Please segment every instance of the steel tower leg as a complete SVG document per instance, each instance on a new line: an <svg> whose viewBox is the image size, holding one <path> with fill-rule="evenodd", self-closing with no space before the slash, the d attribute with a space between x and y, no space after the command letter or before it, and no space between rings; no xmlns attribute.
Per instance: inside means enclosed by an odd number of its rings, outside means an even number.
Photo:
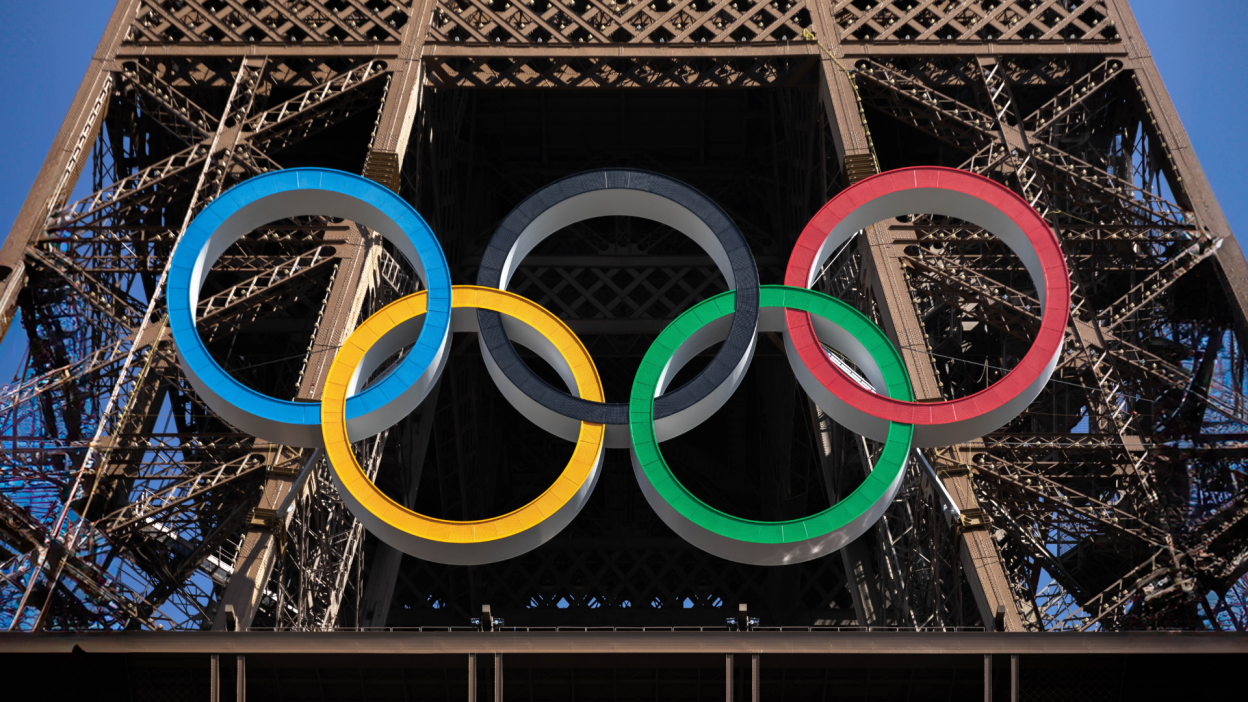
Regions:
<svg viewBox="0 0 1248 702"><path fill-rule="evenodd" d="M878 224L866 229L866 241L860 242L865 268L869 270L885 330L901 351L917 396L923 399L937 399L942 396L931 360L915 350L925 348L925 336L912 304L899 260L900 250L894 251L893 238L885 225ZM989 534L985 531L964 532L960 540L961 560L984 621L991 621L998 605L1006 604L1006 630L1022 630L1022 623L1010 593L1008 581ZM830 57L822 61L823 80L821 84L830 123L835 124L837 154L842 164L848 164L855 155L870 155L869 138L862 120L853 88L847 75ZM946 489L957 501L961 512L977 510L978 505L967 477L946 475L942 478ZM825 37L834 36L830 17L822 10L815 22Z"/></svg>

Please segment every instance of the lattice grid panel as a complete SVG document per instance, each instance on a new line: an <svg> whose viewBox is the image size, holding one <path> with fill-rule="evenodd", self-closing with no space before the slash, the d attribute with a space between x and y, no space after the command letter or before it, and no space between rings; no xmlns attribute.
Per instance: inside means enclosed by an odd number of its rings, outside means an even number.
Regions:
<svg viewBox="0 0 1248 702"><path fill-rule="evenodd" d="M810 86L817 75L815 61L804 58L713 58L679 61L668 58L579 58L559 60L538 57L526 59L501 58L454 57L446 60L430 60L427 81L431 87L489 87L562 88L593 87L698 88L713 87Z"/></svg>
<svg viewBox="0 0 1248 702"><path fill-rule="evenodd" d="M410 0L143 0L124 43L139 44L312 44L316 43L333 44L400 42L402 28L410 18L414 3Z"/></svg>
<svg viewBox="0 0 1248 702"><path fill-rule="evenodd" d="M811 25L811 15L805 4L796 0L770 0L766 3L747 0L655 0L651 2L600 0L505 0L440 0L430 26L430 40L451 42L558 44L608 43L621 44L671 44L773 42L800 40L803 30Z"/></svg>
<svg viewBox="0 0 1248 702"><path fill-rule="evenodd" d="M838 0L833 7L833 14L841 42L938 42L957 41L1026 42L1119 41L1120 37L1102 0Z"/></svg>

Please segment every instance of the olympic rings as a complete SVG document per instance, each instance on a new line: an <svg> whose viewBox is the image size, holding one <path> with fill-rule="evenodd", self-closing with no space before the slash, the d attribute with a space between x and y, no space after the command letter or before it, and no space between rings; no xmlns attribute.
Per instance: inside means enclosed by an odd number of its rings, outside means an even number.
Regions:
<svg viewBox="0 0 1248 702"><path fill-rule="evenodd" d="M395 193L368 179L335 170L318 168L296 168L269 172L242 182L221 195L196 216L176 247L170 263L167 302L169 323L184 373L205 403L224 419L258 437L287 445L316 448L321 442L319 403L281 401L261 394L234 380L213 360L195 328L200 291L209 270L227 248L252 229L283 218L306 215L337 216L364 224L390 241L416 271L430 293L430 310L414 348L386 378L347 401L346 413L353 432L365 437L381 432L415 409L433 386L446 360L450 326L450 274L441 246L420 215Z"/></svg>
<svg viewBox="0 0 1248 702"><path fill-rule="evenodd" d="M808 313L794 310L786 311L787 327L786 342L796 346L803 366L819 381L808 388L817 404L837 422L871 439L884 440L890 422L914 423L916 447L946 446L975 439L1000 428L1022 412L1045 387L1060 357L1070 306L1070 286L1067 267L1056 234L1027 202L1002 185L966 171L937 167L921 167L896 170L873 176L847 188L825 205L807 225L792 252L785 279L786 286L810 287L825 261L857 231L887 218L914 213L934 214L956 217L985 228L1002 240L1020 259L1034 281L1043 311L1041 325L1031 348L1016 367L983 391L952 401L919 403L882 396L858 385L817 348Z"/></svg>
<svg viewBox="0 0 1248 702"><path fill-rule="evenodd" d="M573 455L554 485L530 503L511 513L477 521L450 521L423 516L392 501L369 480L351 450L350 442L361 438L344 421L344 403L374 368L361 368L379 343L395 349L410 339L413 323L426 313L427 294L423 291L402 298L381 309L356 329L341 348L329 371L320 410L324 444L334 481L345 504L368 529L396 549L428 560L457 565L477 565L515 557L541 545L558 533L580 512L597 482L604 454L604 431L602 425L582 421ZM489 309L522 323L537 335L530 347L570 380L569 390L590 401L601 402L604 393L591 357L574 333L548 310L513 293L476 286L453 286L451 298L453 331L477 331L477 309Z"/></svg>
<svg viewBox="0 0 1248 702"><path fill-rule="evenodd" d="M711 363L687 384L658 399L656 430L662 440L679 435L708 419L737 389L754 354L758 309L758 276L755 261L743 234L717 204L690 186L662 175L638 170L595 170L567 177L543 187L512 210L492 237L480 264L477 285L505 289L522 260L536 245L563 227L589 218L614 215L633 215L666 224L688 236L710 254L730 288L738 291L732 329ZM523 362L508 339L508 333L497 314L480 310L481 350L504 395L526 416L551 433L569 439L575 437L580 420L607 424L607 447L628 448L628 403L594 403L571 397L547 384Z"/></svg>
<svg viewBox="0 0 1248 702"><path fill-rule="evenodd" d="M630 418L633 441L632 458L635 474L650 505L670 528L689 542L710 553L731 560L756 565L781 565L808 561L839 549L865 532L888 508L901 484L911 446L913 425L890 422L884 447L868 478L844 500L813 516L780 522L762 522L730 516L703 503L678 481L661 454L653 425L655 399L689 358L724 337L726 316L733 312L733 290L702 301L670 323L645 354L631 391ZM800 288L768 285L761 288L759 331L782 331L785 321L780 312L795 309L821 317L826 333L819 336L856 340L853 345L836 345L893 397L907 402L914 397L900 354L879 328L847 304L823 294Z"/></svg>
<svg viewBox="0 0 1248 702"><path fill-rule="evenodd" d="M260 437L295 446L324 446L340 496L355 516L384 541L407 553L443 563L472 565L515 557L548 541L578 515L597 483L606 448L629 445L636 477L650 505L673 530L707 552L744 563L774 565L811 560L844 546L876 522L898 491L912 446L948 445L977 437L1007 423L1037 396L1055 368L1069 311L1070 290L1065 262L1054 234L1027 203L993 181L952 169L923 167L897 170L864 180L835 197L807 224L790 259L784 286L759 286L754 260L739 230L710 199L675 180L639 171L594 171L555 182L520 204L498 229L482 261L478 279L490 286L452 286L442 249L419 215L389 190L363 178L324 169L290 169L255 177L225 193L196 217L173 254L168 287L169 320L183 369L201 396L223 418ZM1043 311L1040 333L1019 366L986 390L961 400L916 404L900 353L878 327L844 303L809 289L827 258L855 232L881 219L918 212L956 217L991 230L1017 254L1036 283ZM358 327L339 350L330 368L320 403L281 402L242 387L213 362L195 329L195 310L206 273L226 248L246 232L269 221L305 214L334 215L354 220L385 235L417 271L427 288L384 307ZM510 403L538 425L577 444L557 482L532 502L506 515L464 523L428 517L396 504L377 489L352 454L351 442L376 434L414 409L441 375L452 331L477 331L489 373ZM711 416L737 389L752 359L758 331L780 331L797 381L823 411L847 427L885 444L869 477L849 496L817 515L779 523L734 518L711 508L679 484L663 458L657 443L689 430ZM704 246L733 289L692 306L664 329L644 357L626 405L605 403L594 362L574 333L542 306L502 289L534 245L569 223L612 214L635 214L670 225ZM512 345L512 339L534 350L556 370L568 391L555 390L526 367ZM712 363L690 383L670 393L667 386L692 356L722 341ZM413 348L373 385L360 389L386 359L409 344ZM870 381L862 381L825 350L825 343L850 359Z"/></svg>

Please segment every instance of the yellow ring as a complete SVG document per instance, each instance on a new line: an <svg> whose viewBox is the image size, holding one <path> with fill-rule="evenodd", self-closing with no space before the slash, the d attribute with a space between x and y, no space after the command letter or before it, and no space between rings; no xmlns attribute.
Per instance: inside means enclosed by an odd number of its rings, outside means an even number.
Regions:
<svg viewBox="0 0 1248 702"><path fill-rule="evenodd" d="M353 453L344 418L345 404L351 380L369 347L400 325L426 313L427 291L406 296L384 307L356 329L338 351L325 382L321 404L322 435L333 478L345 503L362 523L384 541L402 551L427 560L460 565L482 564L512 557L537 547L560 531L582 507L598 478L604 449L604 425L582 422L573 455L555 483L530 503L508 514L476 521L451 521L424 516L396 503L379 490L366 475ZM476 309L493 310L526 324L552 344L568 364L579 396L590 401L603 402L603 390L595 365L578 337L550 311L523 297L496 289L473 286L452 286L452 323L455 331L476 331Z"/></svg>

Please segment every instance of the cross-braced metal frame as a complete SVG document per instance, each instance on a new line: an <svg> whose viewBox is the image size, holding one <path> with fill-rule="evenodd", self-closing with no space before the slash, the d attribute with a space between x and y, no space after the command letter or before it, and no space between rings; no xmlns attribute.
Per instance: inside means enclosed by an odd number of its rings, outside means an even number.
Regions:
<svg viewBox="0 0 1248 702"><path fill-rule="evenodd" d="M744 602L769 625L1060 630L1179 628L1244 631L1248 624L1248 397L1248 266L1209 188L1124 0L252 0L121 0L43 169L0 253L0 321L29 340L25 361L0 398L0 623L13 630L293 628L465 625L487 604L519 626L720 625ZM881 169L920 164L958 166L1002 182L1026 197L1059 232L1075 296L1064 356L1043 395L1001 432L915 460L897 501L874 529L841 552L806 565L752 569L705 555L674 537L645 505L624 456L609 456L595 497L567 532L523 558L473 569L417 562L370 538L340 504L318 453L256 441L215 417L181 375L164 321L165 264L193 215L236 182L276 168L317 164L361 173L397 191L420 210L444 244L456 283L471 282L486 241L508 210L542 184L581 169L612 165L648 168L690 181L723 205L750 239L764 282L778 282L790 246L809 217L839 189ZM818 283L876 319L899 345L921 399L948 399L984 389L1020 359L1040 323L1035 289L1016 257L991 237L960 222L918 214L870 226L837 255ZM271 223L229 249L207 279L198 328L216 359L247 385L280 398L315 400L336 347L367 314L417 286L380 238L354 223L311 217ZM778 338L763 338L747 383L711 424L673 442L667 452L702 499L745 516L792 519L822 508L861 482L876 446L838 427L807 401L788 373ZM522 504L551 480L568 447L530 427L495 391L470 339L456 339L451 365L422 410L357 449L371 475L396 499L445 518L475 518ZM609 396L624 397L639 357L668 319L725 286L711 260L662 226L622 217L578 224L533 252L511 286L565 318L597 358Z"/></svg>

